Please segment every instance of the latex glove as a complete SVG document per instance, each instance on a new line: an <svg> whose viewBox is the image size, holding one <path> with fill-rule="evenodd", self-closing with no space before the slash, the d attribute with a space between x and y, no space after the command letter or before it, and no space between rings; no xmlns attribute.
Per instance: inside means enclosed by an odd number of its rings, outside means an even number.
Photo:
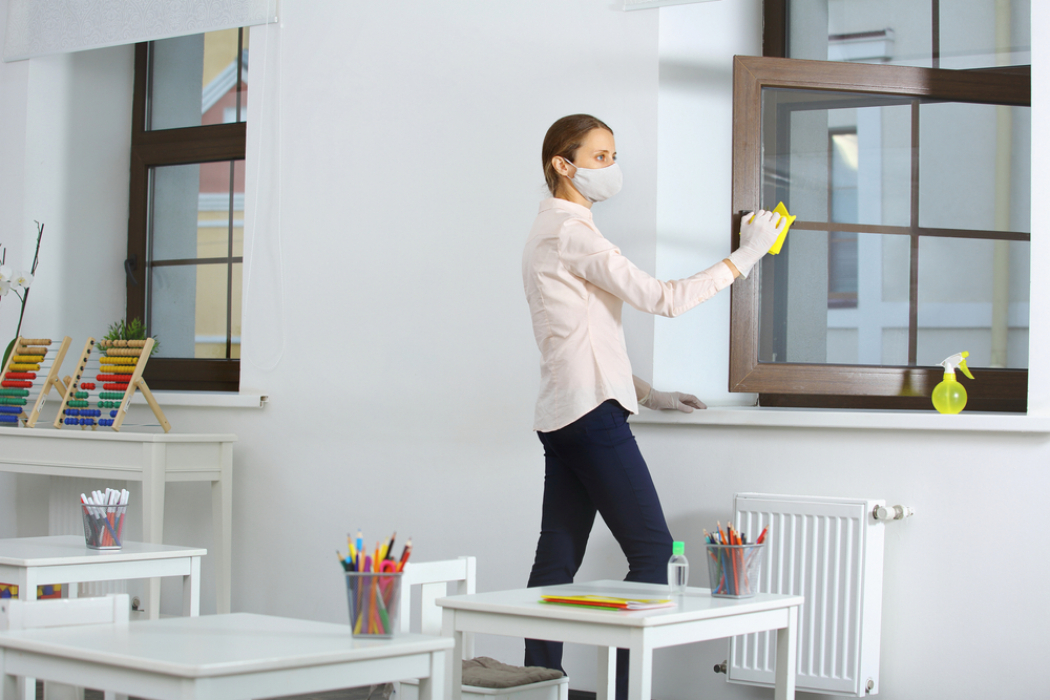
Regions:
<svg viewBox="0 0 1050 700"><path fill-rule="evenodd" d="M753 266L770 250L787 221L777 213L761 210L757 210L752 218L751 213L746 213L742 216L740 233L741 239L739 248L729 255L729 259L740 273L742 277L746 278Z"/></svg>
<svg viewBox="0 0 1050 700"><path fill-rule="evenodd" d="M653 389L649 384L634 375L634 383L639 403L653 410L672 409L687 413L691 412L695 409L705 409L706 405L693 395L679 392L664 392Z"/></svg>

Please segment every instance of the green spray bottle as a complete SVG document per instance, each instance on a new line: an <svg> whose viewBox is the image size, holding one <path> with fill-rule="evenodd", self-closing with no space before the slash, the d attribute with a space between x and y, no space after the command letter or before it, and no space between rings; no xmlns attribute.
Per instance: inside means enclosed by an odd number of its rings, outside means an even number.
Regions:
<svg viewBox="0 0 1050 700"><path fill-rule="evenodd" d="M966 364L965 358L969 357L969 352L963 351L952 356L940 363L945 369L943 380L934 389L932 393L932 402L937 411L943 414L957 414L965 407L967 400L967 393L964 386L955 379L955 368L959 367L968 378L974 379Z"/></svg>

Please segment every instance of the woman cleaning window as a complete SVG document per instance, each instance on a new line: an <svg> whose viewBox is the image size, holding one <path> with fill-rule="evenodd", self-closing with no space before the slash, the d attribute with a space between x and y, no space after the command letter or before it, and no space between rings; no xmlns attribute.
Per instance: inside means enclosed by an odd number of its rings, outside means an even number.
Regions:
<svg viewBox="0 0 1050 700"><path fill-rule="evenodd" d="M628 581L666 584L666 564L671 555L672 540L648 469L626 419L640 404L651 409L673 409L689 412L706 406L692 394L658 391L633 375L620 322L623 302L643 312L671 317L684 313L747 274L774 243L784 223L778 214L762 211L742 218L740 247L719 263L686 279L663 282L640 270L600 233L592 217L591 206L619 192L622 182L613 133L605 123L590 115L571 115L558 120L547 130L542 149L544 175L551 197L542 202L523 254L523 279L537 343L541 353L541 386L533 425L545 450L545 481L540 535L528 587L571 583L582 561L596 512L600 514L626 555L629 565ZM561 669L562 643L526 639L525 665ZM626 700L627 665L626 650L619 650L617 662L617 700Z"/></svg>

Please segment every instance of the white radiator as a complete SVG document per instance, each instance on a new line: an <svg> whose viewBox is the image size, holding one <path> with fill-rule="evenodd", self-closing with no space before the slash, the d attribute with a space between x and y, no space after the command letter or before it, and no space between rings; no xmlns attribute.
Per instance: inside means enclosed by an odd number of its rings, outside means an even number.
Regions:
<svg viewBox="0 0 1050 700"><path fill-rule="evenodd" d="M800 609L796 682L797 691L858 696L878 693L884 544L884 524L873 519L872 510L885 501L743 493L735 497L735 520L737 529L753 540L768 526L759 592L804 595L806 600ZM727 671L729 682L772 687L776 656L774 633L766 632L732 638Z"/></svg>

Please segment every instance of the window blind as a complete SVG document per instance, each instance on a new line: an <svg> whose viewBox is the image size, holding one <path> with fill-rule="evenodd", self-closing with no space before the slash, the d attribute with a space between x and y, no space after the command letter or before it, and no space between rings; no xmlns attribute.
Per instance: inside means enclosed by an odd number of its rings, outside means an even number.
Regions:
<svg viewBox="0 0 1050 700"><path fill-rule="evenodd" d="M3 59L7 62L45 55L71 52L275 22L277 18L277 0L9 0Z"/></svg>

